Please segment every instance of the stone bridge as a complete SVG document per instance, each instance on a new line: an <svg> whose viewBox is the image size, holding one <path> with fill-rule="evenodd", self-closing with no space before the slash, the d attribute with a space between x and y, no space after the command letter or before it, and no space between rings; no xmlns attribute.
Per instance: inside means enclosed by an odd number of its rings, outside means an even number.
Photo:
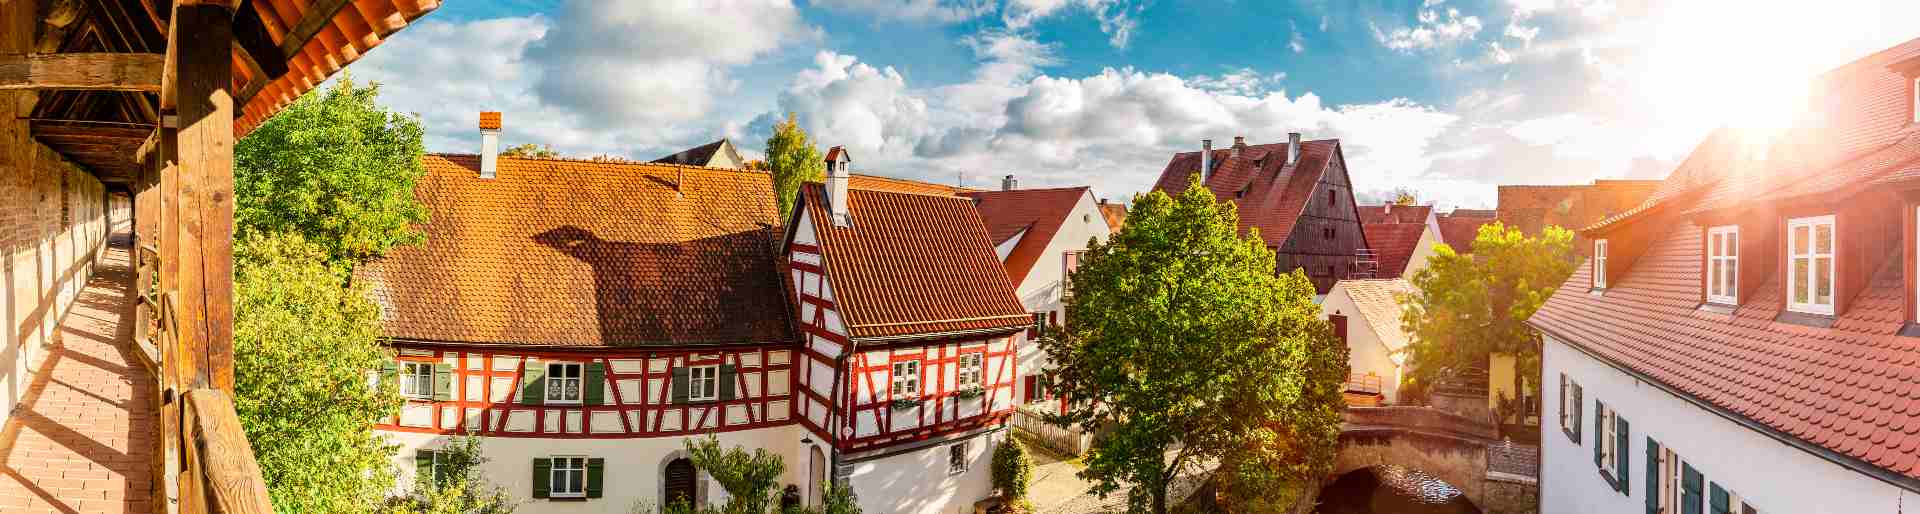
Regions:
<svg viewBox="0 0 1920 514"><path fill-rule="evenodd" d="M1461 491L1465 498L1486 514L1520 514L1537 512L1537 450L1500 440L1497 427L1489 421L1470 418L1427 407L1350 407L1346 413L1334 469L1328 483L1348 473L1372 467L1394 465L1421 471L1444 481Z"/></svg>

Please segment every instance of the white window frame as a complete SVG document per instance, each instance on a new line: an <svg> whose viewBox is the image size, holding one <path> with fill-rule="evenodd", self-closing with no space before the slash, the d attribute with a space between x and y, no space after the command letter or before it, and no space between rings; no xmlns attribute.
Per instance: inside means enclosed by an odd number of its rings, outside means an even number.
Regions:
<svg viewBox="0 0 1920 514"><path fill-rule="evenodd" d="M1601 459L1601 467L1615 480L1620 480L1621 474L1617 465L1619 461L1616 454L1619 450L1617 446L1617 420L1615 416L1615 409L1600 402L1596 402L1596 411L1601 426L1596 443L1600 445Z"/></svg>
<svg viewBox="0 0 1920 514"><path fill-rule="evenodd" d="M399 361L398 377L401 395L409 399L430 400L434 398L435 363L431 362L409 361Z"/></svg>
<svg viewBox="0 0 1920 514"><path fill-rule="evenodd" d="M1786 298L1789 311L1822 315L1834 315L1837 298L1841 293L1834 281L1837 276L1837 261L1834 256L1838 249L1838 233L1834 215L1788 219L1785 252L1788 257ZM1797 302L1796 292L1801 285L1796 279L1795 262L1803 259L1807 261L1809 283L1807 287L1807 302ZM1819 253L1816 235L1820 226L1827 226L1830 240L1827 253ZM1796 253L1796 231L1801 228L1807 229L1806 253ZM1823 282L1829 287L1830 295L1826 303L1820 303L1816 292ZM1825 259L1829 265L1825 277L1818 276L1815 264L1821 259Z"/></svg>
<svg viewBox="0 0 1920 514"><path fill-rule="evenodd" d="M1608 258L1608 251L1609 245L1607 239L1598 239L1594 241L1594 256L1592 260L1593 270L1593 278L1592 287L1595 289L1603 289L1607 288L1607 270L1606 265Z"/></svg>
<svg viewBox="0 0 1920 514"><path fill-rule="evenodd" d="M949 475L957 475L966 473L970 467L969 448L969 441L960 441L949 446Z"/></svg>
<svg viewBox="0 0 1920 514"><path fill-rule="evenodd" d="M549 490L549 498L584 498L586 494L587 466L587 456L551 456L550 461ZM562 484L570 486L572 490L562 490Z"/></svg>
<svg viewBox="0 0 1920 514"><path fill-rule="evenodd" d="M892 363L892 376L890 392L891 396L896 399L905 399L918 398L920 394L921 368L919 359Z"/></svg>
<svg viewBox="0 0 1920 514"><path fill-rule="evenodd" d="M688 384L689 388L688 401L715 401L719 399L720 369L718 365L689 366L688 377Z"/></svg>
<svg viewBox="0 0 1920 514"><path fill-rule="evenodd" d="M982 385L982 380L984 365L984 353L977 352L961 353L957 358L956 367L956 385L962 387Z"/></svg>
<svg viewBox="0 0 1920 514"><path fill-rule="evenodd" d="M1706 298L1709 302L1730 305L1738 305L1739 267L1739 227L1735 224L1708 228L1705 252L1707 260ZM1732 278L1725 282L1721 281L1723 274Z"/></svg>
<svg viewBox="0 0 1920 514"><path fill-rule="evenodd" d="M1660 473L1658 478L1659 490L1650 493L1656 494L1659 512L1663 514L1678 514L1681 503L1682 472L1680 456L1669 447L1661 447L1659 467Z"/></svg>
<svg viewBox="0 0 1920 514"><path fill-rule="evenodd" d="M1920 123L1920 77L1914 77L1912 85L1912 102L1910 105L1912 112L1912 120L1916 123Z"/></svg>
<svg viewBox="0 0 1920 514"><path fill-rule="evenodd" d="M577 362L548 362L546 371L544 389L544 404L580 404L584 395L584 364ZM565 377L555 371L563 369L573 369L572 377ZM565 385L572 382L574 394L570 399L566 393Z"/></svg>

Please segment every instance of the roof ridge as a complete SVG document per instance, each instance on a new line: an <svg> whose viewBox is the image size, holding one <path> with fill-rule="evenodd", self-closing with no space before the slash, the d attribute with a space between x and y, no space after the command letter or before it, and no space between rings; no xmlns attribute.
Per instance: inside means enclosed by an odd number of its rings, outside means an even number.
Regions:
<svg viewBox="0 0 1920 514"><path fill-rule="evenodd" d="M538 162L565 162L617 166L636 166L678 168L735 173L766 173L766 171L737 168L730 168L671 163L665 163L633 160L611 161L572 157L533 157L500 155L499 159L509 159ZM470 153L427 152L422 155L429 155L443 157L466 157L479 158L480 154Z"/></svg>

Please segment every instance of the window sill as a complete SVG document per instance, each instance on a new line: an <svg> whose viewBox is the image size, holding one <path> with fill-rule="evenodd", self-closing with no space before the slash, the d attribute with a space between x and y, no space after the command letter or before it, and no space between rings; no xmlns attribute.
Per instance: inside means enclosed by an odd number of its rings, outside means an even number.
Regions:
<svg viewBox="0 0 1920 514"><path fill-rule="evenodd" d="M589 498L582 496L550 496L547 500L555 502L579 502L583 503L588 501Z"/></svg>
<svg viewBox="0 0 1920 514"><path fill-rule="evenodd" d="M1573 443L1577 446L1581 445L1580 434L1568 429L1564 426L1562 426L1562 431L1569 439Z"/></svg>
<svg viewBox="0 0 1920 514"><path fill-rule="evenodd" d="M1609 486L1617 492L1620 489L1618 480L1606 468L1597 468L1598 473Z"/></svg>
<svg viewBox="0 0 1920 514"><path fill-rule="evenodd" d="M1908 322L1901 327L1897 332L1897 335L1909 337L1920 337L1920 323Z"/></svg>
<svg viewBox="0 0 1920 514"><path fill-rule="evenodd" d="M1604 296L1608 288L1602 287L1594 287L1589 290L1588 294L1595 296Z"/></svg>
<svg viewBox="0 0 1920 514"><path fill-rule="evenodd" d="M1825 314L1817 314L1789 311L1782 311L1773 321L1816 328L1832 328L1836 320L1836 316Z"/></svg>
<svg viewBox="0 0 1920 514"><path fill-rule="evenodd" d="M1725 315L1731 315L1737 309L1737 305L1710 301L1700 305L1697 310L1702 312Z"/></svg>

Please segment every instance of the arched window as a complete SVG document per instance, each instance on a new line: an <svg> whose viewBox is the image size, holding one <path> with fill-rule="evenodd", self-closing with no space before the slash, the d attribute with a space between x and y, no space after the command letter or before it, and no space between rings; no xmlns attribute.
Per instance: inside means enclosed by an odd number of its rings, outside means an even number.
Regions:
<svg viewBox="0 0 1920 514"><path fill-rule="evenodd" d="M678 458L668 463L663 474L665 496L662 500L662 505L669 505L684 499L691 506L699 506L699 500L697 496L697 475L696 468L688 458Z"/></svg>

